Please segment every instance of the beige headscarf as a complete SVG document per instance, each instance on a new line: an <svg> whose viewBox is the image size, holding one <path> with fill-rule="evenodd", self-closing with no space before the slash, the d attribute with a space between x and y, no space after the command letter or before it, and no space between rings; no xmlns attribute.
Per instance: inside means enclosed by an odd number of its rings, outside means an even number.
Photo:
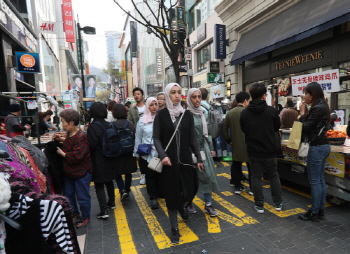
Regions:
<svg viewBox="0 0 350 254"><path fill-rule="evenodd" d="M188 91L187 102L188 106L188 110L192 112L194 115L199 116L201 117L203 128L203 135L206 137L208 137L208 131L207 124L204 113L204 109L200 108L202 107L200 106L196 108L191 101L191 97L193 93L197 91L201 94L201 92L200 90L196 88L193 88Z"/></svg>

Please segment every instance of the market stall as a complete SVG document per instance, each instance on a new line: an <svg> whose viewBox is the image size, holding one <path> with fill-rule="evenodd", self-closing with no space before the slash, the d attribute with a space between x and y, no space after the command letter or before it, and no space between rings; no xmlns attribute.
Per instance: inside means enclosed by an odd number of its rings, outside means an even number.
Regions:
<svg viewBox="0 0 350 254"><path fill-rule="evenodd" d="M345 200L350 201L350 147L343 146L345 138L330 138L330 142L339 145L331 145L331 152L327 160L325 170L325 178L327 185L327 194ZM307 158L302 158L298 156L298 150L292 149L287 146L289 137L291 130L280 130L282 137L281 145L284 158L278 159L278 171L281 179L283 179L305 186L309 187L308 177L306 169L307 163ZM336 141L337 139L341 141Z"/></svg>

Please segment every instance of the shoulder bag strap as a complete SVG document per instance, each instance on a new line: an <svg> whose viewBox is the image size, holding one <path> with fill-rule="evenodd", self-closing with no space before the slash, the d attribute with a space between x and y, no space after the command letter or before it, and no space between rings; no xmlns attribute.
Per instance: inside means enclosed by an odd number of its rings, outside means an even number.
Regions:
<svg viewBox="0 0 350 254"><path fill-rule="evenodd" d="M177 132L182 119L186 111L187 110L185 110L182 115L176 128L167 146L165 150L165 152L166 152L172 141L176 133Z"/></svg>
<svg viewBox="0 0 350 254"><path fill-rule="evenodd" d="M327 124L320 130L320 131L318 135L319 136L320 136L323 130L326 126Z"/></svg>
<svg viewBox="0 0 350 254"><path fill-rule="evenodd" d="M100 126L105 132L106 130L105 126L103 126L103 124L97 121L92 123L92 124L96 124Z"/></svg>

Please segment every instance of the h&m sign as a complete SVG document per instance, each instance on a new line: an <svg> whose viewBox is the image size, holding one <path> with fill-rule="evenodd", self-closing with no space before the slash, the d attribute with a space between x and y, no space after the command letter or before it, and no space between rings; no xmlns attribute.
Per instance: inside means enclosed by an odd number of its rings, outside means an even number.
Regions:
<svg viewBox="0 0 350 254"><path fill-rule="evenodd" d="M286 61L280 62L275 62L276 71L277 70L278 70L294 66L312 61L322 59L323 57L323 51L318 51L316 52L304 55L302 54L296 56L292 59Z"/></svg>

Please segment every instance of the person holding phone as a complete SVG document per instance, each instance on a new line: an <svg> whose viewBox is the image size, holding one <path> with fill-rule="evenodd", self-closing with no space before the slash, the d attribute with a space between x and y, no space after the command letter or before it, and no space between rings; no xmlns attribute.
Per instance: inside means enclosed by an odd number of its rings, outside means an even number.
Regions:
<svg viewBox="0 0 350 254"><path fill-rule="evenodd" d="M153 133L154 144L161 160L164 166L162 171L159 175L160 190L165 199L171 226L171 244L179 244L180 235L178 227L177 215L178 211L185 222L189 217L183 206L192 200L196 194L198 189L198 181L197 168L204 170L203 162L201 157L194 122L193 115L189 110L184 110L181 106L181 88L179 84L175 83L171 83L166 86L165 91L166 107L158 112L154 120ZM198 162L196 166L192 162L192 151L195 155ZM165 149L170 141L174 133L176 134L165 153Z"/></svg>

